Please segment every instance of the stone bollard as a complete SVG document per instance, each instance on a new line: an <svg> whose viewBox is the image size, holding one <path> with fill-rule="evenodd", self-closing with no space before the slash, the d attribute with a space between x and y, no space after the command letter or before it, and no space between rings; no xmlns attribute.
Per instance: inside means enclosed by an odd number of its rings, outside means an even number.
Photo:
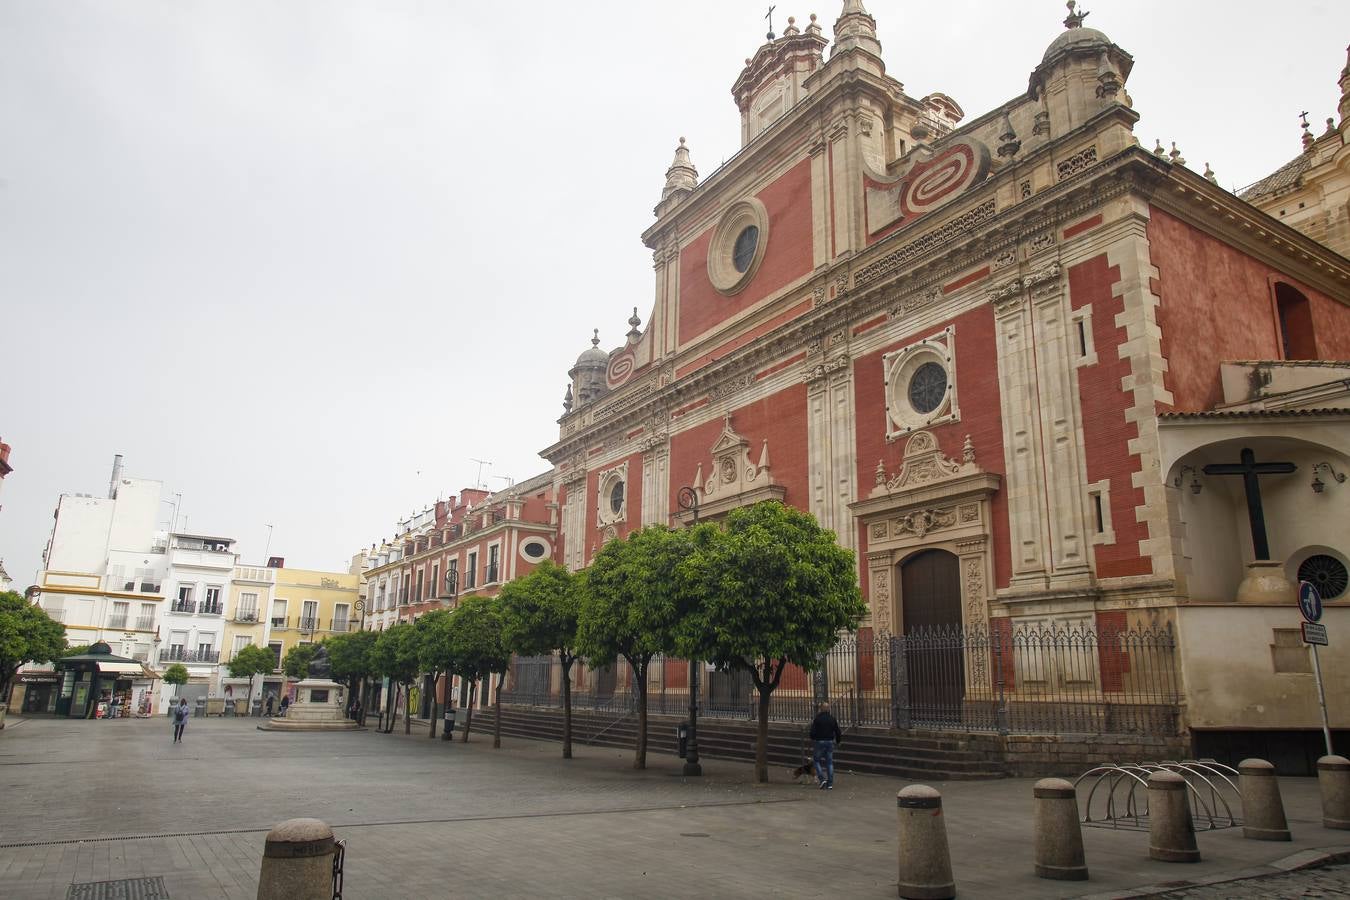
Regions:
<svg viewBox="0 0 1350 900"><path fill-rule="evenodd" d="M334 874L333 867L336 844L333 831L321 820L310 818L296 818L280 823L267 834L260 873L257 900L329 900L333 895Z"/></svg>
<svg viewBox="0 0 1350 900"><path fill-rule="evenodd" d="M1245 838L1270 841L1291 841L1291 836L1282 803L1281 794L1273 765L1268 761L1252 758L1241 761L1239 767L1244 825L1243 833Z"/></svg>
<svg viewBox="0 0 1350 900"><path fill-rule="evenodd" d="M1323 826L1330 829L1350 830L1350 760L1343 756L1330 755L1320 758L1317 763L1318 778L1323 810Z"/></svg>
<svg viewBox="0 0 1350 900"><path fill-rule="evenodd" d="M1088 876L1074 786L1065 779L1047 778L1037 782L1034 787L1035 874L1039 877L1056 880L1087 880Z"/></svg>
<svg viewBox="0 0 1350 900"><path fill-rule="evenodd" d="M899 858L898 897L914 900L944 900L955 897L950 855L942 812L941 794L936 790L925 785L910 785L897 794L898 818Z"/></svg>
<svg viewBox="0 0 1350 900"><path fill-rule="evenodd" d="M1153 859L1170 862L1198 862L1200 857L1194 831L1187 785L1183 777L1174 771L1153 772L1148 780L1149 821L1150 825L1149 856Z"/></svg>

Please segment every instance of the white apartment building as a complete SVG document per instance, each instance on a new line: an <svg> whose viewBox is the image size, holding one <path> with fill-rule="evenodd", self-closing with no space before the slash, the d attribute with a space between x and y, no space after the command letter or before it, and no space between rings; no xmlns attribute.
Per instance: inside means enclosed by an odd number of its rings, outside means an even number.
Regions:
<svg viewBox="0 0 1350 900"><path fill-rule="evenodd" d="M115 460L107 497L84 494L64 494L59 498L52 533L44 554L44 568L37 573L38 604L52 618L64 624L71 646L106 641L114 654L150 663L159 640L157 630L164 597L164 578L168 567L166 534L157 527L163 485L158 481L123 476L121 454ZM128 678L130 701L138 704L159 684L147 675ZM58 696L53 691L46 711L56 711Z"/></svg>
<svg viewBox="0 0 1350 900"><path fill-rule="evenodd" d="M164 606L160 632L162 641L158 656L159 667L181 662L188 670L189 682L177 693L193 703L199 697L218 696L221 689L219 667L225 631L225 612L236 567L235 539L211 535L174 533L169 536L168 565L164 581L168 601ZM167 711L168 697L163 700Z"/></svg>

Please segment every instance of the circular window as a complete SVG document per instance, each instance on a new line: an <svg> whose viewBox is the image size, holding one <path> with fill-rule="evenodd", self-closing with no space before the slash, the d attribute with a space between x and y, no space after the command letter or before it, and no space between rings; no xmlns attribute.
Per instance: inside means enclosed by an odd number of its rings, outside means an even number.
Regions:
<svg viewBox="0 0 1350 900"><path fill-rule="evenodd" d="M624 482L620 481L616 481L610 491L609 501L611 510L616 515L622 512L624 501Z"/></svg>
<svg viewBox="0 0 1350 900"><path fill-rule="evenodd" d="M709 281L718 292L726 296L732 296L745 288L753 278L763 259L770 235L767 210L758 199L749 198L732 204L722 216L714 231L708 247L707 266Z"/></svg>
<svg viewBox="0 0 1350 900"><path fill-rule="evenodd" d="M753 262L758 243L759 230L756 226L752 225L743 229L735 241L733 256L733 265L738 273L745 273L750 267Z"/></svg>
<svg viewBox="0 0 1350 900"><path fill-rule="evenodd" d="M536 562L543 559L548 553L548 548L546 544L539 540L530 540L522 545L521 550L522 555L529 561Z"/></svg>
<svg viewBox="0 0 1350 900"><path fill-rule="evenodd" d="M948 379L945 367L936 362L929 361L922 364L914 372L910 379L907 392L910 403L917 412L925 414L933 412L941 405L946 393Z"/></svg>
<svg viewBox="0 0 1350 900"><path fill-rule="evenodd" d="M1309 557L1301 563L1298 569L1298 578L1302 581L1307 581L1314 585L1323 599L1334 599L1343 594L1350 582L1346 567L1340 560L1328 555L1318 554Z"/></svg>

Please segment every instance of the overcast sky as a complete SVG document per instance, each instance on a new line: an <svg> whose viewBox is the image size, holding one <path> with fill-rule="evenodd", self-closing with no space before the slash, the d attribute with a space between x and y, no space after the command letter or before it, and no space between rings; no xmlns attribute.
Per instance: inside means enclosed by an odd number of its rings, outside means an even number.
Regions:
<svg viewBox="0 0 1350 900"><path fill-rule="evenodd" d="M646 321L654 295L650 255L640 242L680 134L704 177L739 148L739 118L729 91L744 61L764 40L766 3L723 0L478 4L408 0L0 0L0 321L6 376L0 394L0 438L13 445L13 471L0 493L0 557L21 588L34 578L60 492L106 493L114 453L125 453L128 474L164 481L167 498L180 491L187 529L236 537L245 561L261 561L266 541L293 566L337 569L415 508L476 482L480 458L491 489L544 470L538 451L555 439L568 369L597 326L607 349L620 343L634 305ZM1087 20L1135 56L1131 92L1144 145L1175 141L1197 172L1209 161L1226 187L1249 184L1299 153L1298 111L1308 109L1317 134L1335 110L1350 25L1350 4L1098 0ZM973 117L1019 94L1066 12L1060 3L868 0L891 73L915 97L941 90ZM841 2L779 3L774 27L816 11L829 35Z"/></svg>

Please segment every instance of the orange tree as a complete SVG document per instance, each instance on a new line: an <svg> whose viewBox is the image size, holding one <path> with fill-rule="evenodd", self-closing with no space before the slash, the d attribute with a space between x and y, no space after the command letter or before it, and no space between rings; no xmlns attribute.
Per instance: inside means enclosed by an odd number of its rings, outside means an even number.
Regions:
<svg viewBox="0 0 1350 900"><path fill-rule="evenodd" d="M759 696L755 778L767 782L767 739L769 703L788 663L813 670L836 642L841 631L856 629L866 610L857 581L853 552L839 546L832 531L821 528L813 516L772 500L732 511L720 528L708 536L682 568L685 588L700 596L682 623L677 649L689 658L707 660L720 667L749 672Z"/></svg>

